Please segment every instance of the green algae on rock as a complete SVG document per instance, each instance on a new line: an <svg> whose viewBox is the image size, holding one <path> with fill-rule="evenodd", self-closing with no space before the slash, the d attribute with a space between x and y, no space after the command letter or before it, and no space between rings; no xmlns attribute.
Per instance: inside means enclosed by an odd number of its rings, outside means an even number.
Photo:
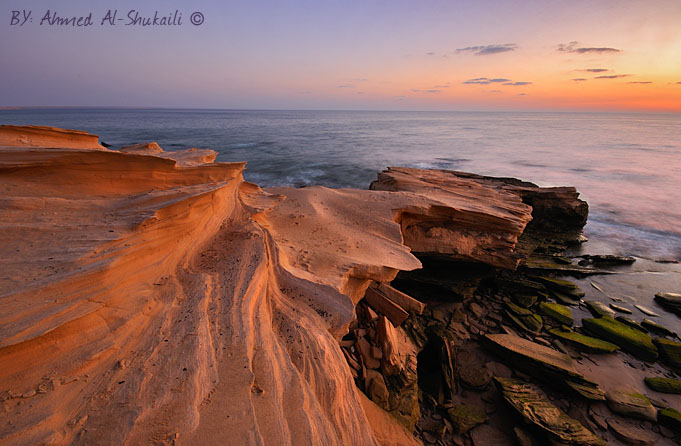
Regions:
<svg viewBox="0 0 681 446"><path fill-rule="evenodd" d="M644 327L642 326L632 319L626 316L616 316L615 319L620 322L644 333L648 333L648 330Z"/></svg>
<svg viewBox="0 0 681 446"><path fill-rule="evenodd" d="M659 411L657 415L657 420L660 425L668 428L678 433L681 433L681 412L678 411L672 408L666 408Z"/></svg>
<svg viewBox="0 0 681 446"><path fill-rule="evenodd" d="M584 327L588 332L597 337L617 345L623 350L631 354L644 361L655 361L658 356L658 352L650 336L613 319L609 317L591 319L583 319L582 323Z"/></svg>
<svg viewBox="0 0 681 446"><path fill-rule="evenodd" d="M672 378L656 377L646 377L645 382L647 386L656 391L664 393L677 394L681 394L681 381Z"/></svg>
<svg viewBox="0 0 681 446"><path fill-rule="evenodd" d="M488 418L486 414L482 409L472 405L456 404L447 411L448 416L456 432L460 434L463 434L475 427L486 422Z"/></svg>
<svg viewBox="0 0 681 446"><path fill-rule="evenodd" d="M614 412L626 416L643 420L656 421L656 410L649 400L644 396L633 391L622 389L614 389L606 392L606 399L608 407Z"/></svg>
<svg viewBox="0 0 681 446"><path fill-rule="evenodd" d="M681 343L673 341L663 338L655 338L653 341L657 347L663 360L668 364L673 367L677 369L681 369Z"/></svg>
<svg viewBox="0 0 681 446"><path fill-rule="evenodd" d="M513 379L495 378L506 401L527 421L543 432L553 444L595 446L602 446L607 443L585 427L580 422L569 416L547 400L535 386Z"/></svg>
<svg viewBox="0 0 681 446"><path fill-rule="evenodd" d="M549 317L559 322L564 325L568 326L572 326L574 322L571 312L569 308L563 305L556 303L545 302L541 302L538 307L538 311L541 315Z"/></svg>
<svg viewBox="0 0 681 446"><path fill-rule="evenodd" d="M553 329L548 331L553 335L569 343L579 350L596 353L610 353L619 350L619 346L603 340L580 334L576 332L558 329Z"/></svg>
<svg viewBox="0 0 681 446"><path fill-rule="evenodd" d="M578 285L566 280L548 277L546 276L540 276L536 278L547 287L552 290L553 290L579 298L584 297L585 295L584 291L581 290Z"/></svg>

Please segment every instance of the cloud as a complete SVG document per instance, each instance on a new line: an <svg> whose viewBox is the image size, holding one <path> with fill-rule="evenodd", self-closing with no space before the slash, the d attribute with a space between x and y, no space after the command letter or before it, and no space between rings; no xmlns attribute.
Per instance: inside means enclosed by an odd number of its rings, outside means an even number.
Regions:
<svg viewBox="0 0 681 446"><path fill-rule="evenodd" d="M504 93L500 90L486 90L488 91L484 91L484 93Z"/></svg>
<svg viewBox="0 0 681 446"><path fill-rule="evenodd" d="M589 79L583 78L573 78L572 81L579 82L587 81Z"/></svg>
<svg viewBox="0 0 681 446"><path fill-rule="evenodd" d="M596 53L596 54L617 53L622 51L619 49L608 47L579 47L579 42L573 41L567 44L559 44L557 47L557 51L561 52L565 52L581 54Z"/></svg>
<svg viewBox="0 0 681 446"><path fill-rule="evenodd" d="M354 88L356 87L352 84L341 84L343 85L338 85L337 88Z"/></svg>
<svg viewBox="0 0 681 446"><path fill-rule="evenodd" d="M521 96L526 96L529 94L525 93L519 93L516 95Z"/></svg>
<svg viewBox="0 0 681 446"><path fill-rule="evenodd" d="M370 79L366 78L353 78L352 81L359 82L366 82Z"/></svg>
<svg viewBox="0 0 681 446"><path fill-rule="evenodd" d="M497 44L478 46L474 46L456 49L457 54L463 53L472 54L480 56L497 54L507 52L513 51L519 46L516 44L511 43L507 44Z"/></svg>
<svg viewBox="0 0 681 446"><path fill-rule="evenodd" d="M531 85L532 83L533 82L520 81L518 82L507 82L503 83L503 85L508 86L520 86Z"/></svg>
<svg viewBox="0 0 681 446"><path fill-rule="evenodd" d="M581 71L595 73L607 72L610 69L596 68L590 68L588 69L578 70Z"/></svg>
<svg viewBox="0 0 681 446"><path fill-rule="evenodd" d="M432 88L448 88L451 86L447 85L437 85Z"/></svg>
<svg viewBox="0 0 681 446"><path fill-rule="evenodd" d="M681 84L681 81L675 83L678 85Z"/></svg>
<svg viewBox="0 0 681 446"><path fill-rule="evenodd" d="M442 90L436 89L428 89L424 90L418 89L411 89L410 91L418 93L423 93L434 94L442 92L440 91Z"/></svg>
<svg viewBox="0 0 681 446"><path fill-rule="evenodd" d="M629 74L618 74L616 75L608 75L598 76L594 78L596 79L615 79L632 76Z"/></svg>
<svg viewBox="0 0 681 446"><path fill-rule="evenodd" d="M433 56L437 53L433 52L427 52L426 55L429 56Z"/></svg>
<svg viewBox="0 0 681 446"><path fill-rule="evenodd" d="M631 82L627 82L627 84L651 84L654 82L650 81L629 81Z"/></svg>
<svg viewBox="0 0 681 446"><path fill-rule="evenodd" d="M479 77L481 78L476 78L464 81L463 83L466 84L472 84L487 85L493 83L500 83L511 82L511 80L510 79L502 78L492 78L492 79L485 77Z"/></svg>

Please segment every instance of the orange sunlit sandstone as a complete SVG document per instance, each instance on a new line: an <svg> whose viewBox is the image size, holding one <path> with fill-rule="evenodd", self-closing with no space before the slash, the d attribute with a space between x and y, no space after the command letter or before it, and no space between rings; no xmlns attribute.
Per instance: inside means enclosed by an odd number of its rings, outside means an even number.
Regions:
<svg viewBox="0 0 681 446"><path fill-rule="evenodd" d="M337 343L353 317L354 306L372 281L389 282L399 271L420 268L420 263L403 243L403 234L415 250L436 250L503 266L518 264L513 248L530 217L530 208L511 192L481 185L472 180L443 177L422 172L404 192L281 188L266 192L242 179L243 163L214 163L211 156L190 151L165 153L154 143L131 147L122 152L106 150L88 133L47 128L2 126L1 130L2 245L0 376L8 423L1 426L2 437L11 444L67 444L71 442L145 444L179 439L179 444L205 444L205 440L245 444L257 440L269 444L377 444L413 444L410 433L359 395ZM470 230L465 222L467 213L479 215L477 230ZM428 192L430 181L444 181L442 190ZM470 188L463 196L449 190L465 184ZM395 171L408 182L410 173ZM436 232L432 224L444 225Z"/></svg>

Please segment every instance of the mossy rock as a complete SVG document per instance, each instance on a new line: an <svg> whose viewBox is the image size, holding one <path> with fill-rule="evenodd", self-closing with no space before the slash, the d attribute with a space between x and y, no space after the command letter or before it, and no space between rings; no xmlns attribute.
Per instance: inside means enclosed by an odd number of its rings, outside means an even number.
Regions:
<svg viewBox="0 0 681 446"><path fill-rule="evenodd" d="M577 305L579 302L579 298L562 293L554 291L552 291L552 295L555 300L564 305L573 306L573 305Z"/></svg>
<svg viewBox="0 0 681 446"><path fill-rule="evenodd" d="M606 317L614 317L616 312L603 303L598 301L584 301L589 311L593 316L597 318Z"/></svg>
<svg viewBox="0 0 681 446"><path fill-rule="evenodd" d="M541 316L535 314L530 312L529 314L523 316L514 314L510 311L508 309L505 313L518 327L524 330L534 334L539 333L539 332L543 326L543 321Z"/></svg>
<svg viewBox="0 0 681 446"><path fill-rule="evenodd" d="M603 317L595 319L582 319L583 326L588 332L597 337L617 345L623 350L631 354L644 361L655 361L658 356L658 352L650 336L613 319L609 317Z"/></svg>
<svg viewBox="0 0 681 446"><path fill-rule="evenodd" d="M548 330L553 335L569 343L579 350L596 353L611 353L616 351L619 349L618 345L599 339L577 333L573 331L568 331L557 329Z"/></svg>
<svg viewBox="0 0 681 446"><path fill-rule="evenodd" d="M582 291L580 287L572 282L566 280L548 277L544 276L537 277L537 279L547 287L552 290L564 293L579 298L584 297L585 295L584 291Z"/></svg>
<svg viewBox="0 0 681 446"><path fill-rule="evenodd" d="M607 404L611 411L629 417L651 421L656 421L656 410L647 397L638 393L625 389L612 389L606 393Z"/></svg>
<svg viewBox="0 0 681 446"><path fill-rule="evenodd" d="M657 418L659 424L672 430L678 433L681 433L681 412L678 411L672 408L666 408L658 411Z"/></svg>
<svg viewBox="0 0 681 446"><path fill-rule="evenodd" d="M648 333L648 330L644 327L639 324L632 319L628 317L624 316L619 316L615 317L615 319L620 322L631 327L640 331L643 333Z"/></svg>
<svg viewBox="0 0 681 446"><path fill-rule="evenodd" d="M557 303L541 302L538 307L538 311L541 315L549 317L555 320L564 325L568 326L572 326L574 322L571 312L569 308L563 305Z"/></svg>
<svg viewBox="0 0 681 446"><path fill-rule="evenodd" d="M532 293L526 293L521 292L517 293L513 293L512 297L514 302L518 305L524 308L529 308L535 304L539 298L538 294Z"/></svg>
<svg viewBox="0 0 681 446"><path fill-rule="evenodd" d="M681 343L673 341L663 338L655 338L653 341L657 347L663 360L674 368L681 369Z"/></svg>
<svg viewBox="0 0 681 446"><path fill-rule="evenodd" d="M664 336L668 336L672 337L676 336L675 333L663 326L652 321L648 319L644 319L641 321L641 325L651 332Z"/></svg>
<svg viewBox="0 0 681 446"><path fill-rule="evenodd" d="M677 394L681 394L681 381L672 378L656 377L646 377L645 382L647 386L656 391L664 393Z"/></svg>
<svg viewBox="0 0 681 446"><path fill-rule="evenodd" d="M522 307L515 304L511 302L505 302L505 305L507 309L508 310L514 314L518 316L528 316L532 314L533 314L531 310Z"/></svg>
<svg viewBox="0 0 681 446"><path fill-rule="evenodd" d="M448 417L452 423L456 433L463 434L475 427L486 422L488 418L485 411L475 406L460 404L454 406L447 411Z"/></svg>

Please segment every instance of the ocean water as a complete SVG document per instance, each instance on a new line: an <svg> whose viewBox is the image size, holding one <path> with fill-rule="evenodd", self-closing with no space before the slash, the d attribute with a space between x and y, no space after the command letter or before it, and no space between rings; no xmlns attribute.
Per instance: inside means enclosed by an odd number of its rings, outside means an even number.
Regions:
<svg viewBox="0 0 681 446"><path fill-rule="evenodd" d="M378 172L388 166L404 166L458 170L488 175L517 177L544 186L573 185L590 204L589 222L585 230L592 252L631 255L649 259L681 259L681 114L667 114L539 112L390 112L334 111L147 110L109 109L19 109L0 111L0 124L48 125L90 131L115 148L139 142L157 141L166 151L194 147L216 149L219 161L248 161L245 178L264 187L277 185L367 188Z"/></svg>

